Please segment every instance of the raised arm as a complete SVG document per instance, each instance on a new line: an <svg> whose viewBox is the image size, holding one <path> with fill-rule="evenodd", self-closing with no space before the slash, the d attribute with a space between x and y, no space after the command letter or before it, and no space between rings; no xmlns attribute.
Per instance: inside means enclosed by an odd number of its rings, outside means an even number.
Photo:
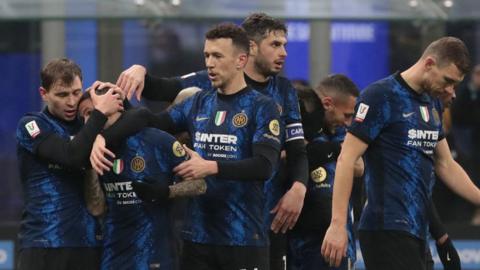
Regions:
<svg viewBox="0 0 480 270"><path fill-rule="evenodd" d="M179 79L175 78L167 78L155 77L148 74L146 68L140 65L132 65L131 67L121 73L116 83L126 94L129 100L135 95L138 101L143 96L148 99L160 101L165 101L172 102L183 87Z"/></svg>

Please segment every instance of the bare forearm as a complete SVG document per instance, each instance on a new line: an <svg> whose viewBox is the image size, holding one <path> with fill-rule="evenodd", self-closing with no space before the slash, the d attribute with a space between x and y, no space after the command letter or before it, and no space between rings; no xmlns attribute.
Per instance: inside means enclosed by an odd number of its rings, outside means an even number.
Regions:
<svg viewBox="0 0 480 270"><path fill-rule="evenodd" d="M332 208L332 218L331 222L340 225L346 225L348 208L349 199L351 194L353 183L354 161L347 159L343 159L342 154L338 160L336 169L336 173L334 183L333 193Z"/></svg>
<svg viewBox="0 0 480 270"><path fill-rule="evenodd" d="M105 210L106 205L105 204L105 197L102 189L100 183L97 173L92 169L88 169L85 175L85 200L87 207L88 211L94 216L99 216L103 214Z"/></svg>
<svg viewBox="0 0 480 270"><path fill-rule="evenodd" d="M354 175L355 177L359 177L363 176L364 172L364 163L362 158L360 158L355 162Z"/></svg>
<svg viewBox="0 0 480 270"><path fill-rule="evenodd" d="M456 161L452 160L445 164L436 163L436 173L440 178L449 188L460 196L477 205L480 205L480 190L477 188L468 175L460 165Z"/></svg>
<svg viewBox="0 0 480 270"><path fill-rule="evenodd" d="M194 196L203 194L205 193L207 189L207 185L204 179L199 179L197 180L185 181L169 186L169 198L184 197Z"/></svg>

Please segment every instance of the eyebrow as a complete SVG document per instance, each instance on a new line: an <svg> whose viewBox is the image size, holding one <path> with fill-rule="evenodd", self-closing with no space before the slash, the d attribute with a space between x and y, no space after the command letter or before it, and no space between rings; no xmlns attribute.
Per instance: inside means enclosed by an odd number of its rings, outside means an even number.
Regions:
<svg viewBox="0 0 480 270"><path fill-rule="evenodd" d="M451 84L455 84L460 83L460 80L456 80L452 78L445 76L444 75L444 79L447 83Z"/></svg>

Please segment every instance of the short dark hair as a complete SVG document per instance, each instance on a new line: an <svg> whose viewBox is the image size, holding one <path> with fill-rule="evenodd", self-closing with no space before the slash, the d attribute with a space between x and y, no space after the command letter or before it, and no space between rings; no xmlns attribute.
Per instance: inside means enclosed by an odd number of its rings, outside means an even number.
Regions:
<svg viewBox="0 0 480 270"><path fill-rule="evenodd" d="M316 89L316 90L324 95L332 95L339 94L345 97L350 96L359 97L359 91L357 87L353 81L346 76L342 74L333 74L329 75L320 82Z"/></svg>
<svg viewBox="0 0 480 270"><path fill-rule="evenodd" d="M273 31L283 31L287 35L287 28L284 22L280 20L274 18L264 13L254 13L245 18L242 24L243 29L247 32L248 38L258 43L268 36L269 33Z"/></svg>
<svg viewBox="0 0 480 270"><path fill-rule="evenodd" d="M244 29L232 23L223 23L215 26L208 31L205 36L207 40L210 40L223 38L227 38L232 40L232 44L238 49L247 54L249 53L249 40L246 33Z"/></svg>
<svg viewBox="0 0 480 270"><path fill-rule="evenodd" d="M41 80L41 86L48 91L58 80L63 84L68 86L72 85L75 78L77 75L82 82L82 72L80 68L76 63L69 59L65 58L55 59L46 64L44 68L42 69L40 74Z"/></svg>
<svg viewBox="0 0 480 270"><path fill-rule="evenodd" d="M308 86L297 86L296 88L298 96L300 103L303 107L303 109L301 105L301 110L305 110L305 112L310 112L316 110L317 110L322 107L322 105L319 98L312 88Z"/></svg>
<svg viewBox="0 0 480 270"><path fill-rule="evenodd" d="M468 73L470 69L470 55L468 50L466 46L463 41L455 37L447 36L449 37L443 37L432 42L425 50L421 58L431 55L437 56L438 65L447 65L452 63L464 74Z"/></svg>

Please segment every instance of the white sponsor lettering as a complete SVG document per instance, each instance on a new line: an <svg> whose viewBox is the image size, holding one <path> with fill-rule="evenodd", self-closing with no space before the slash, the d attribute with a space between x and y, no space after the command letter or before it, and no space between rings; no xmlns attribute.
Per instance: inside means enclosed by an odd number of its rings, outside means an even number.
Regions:
<svg viewBox="0 0 480 270"><path fill-rule="evenodd" d="M408 138L411 139L431 140L435 140L434 141L438 140L439 131L424 130L420 130L410 129L408 132Z"/></svg>
<svg viewBox="0 0 480 270"><path fill-rule="evenodd" d="M209 145L209 149L211 150L218 151L224 151L235 152L237 151L237 147L233 146L225 145Z"/></svg>
<svg viewBox="0 0 480 270"><path fill-rule="evenodd" d="M210 134L206 133L196 132L195 135L195 141L199 142L216 143L233 144L237 144L237 136L233 135L221 134Z"/></svg>
<svg viewBox="0 0 480 270"><path fill-rule="evenodd" d="M131 181L127 181L129 182L122 182L108 183L104 183L105 190L109 192L124 191L128 191L133 190L133 189L131 185Z"/></svg>

